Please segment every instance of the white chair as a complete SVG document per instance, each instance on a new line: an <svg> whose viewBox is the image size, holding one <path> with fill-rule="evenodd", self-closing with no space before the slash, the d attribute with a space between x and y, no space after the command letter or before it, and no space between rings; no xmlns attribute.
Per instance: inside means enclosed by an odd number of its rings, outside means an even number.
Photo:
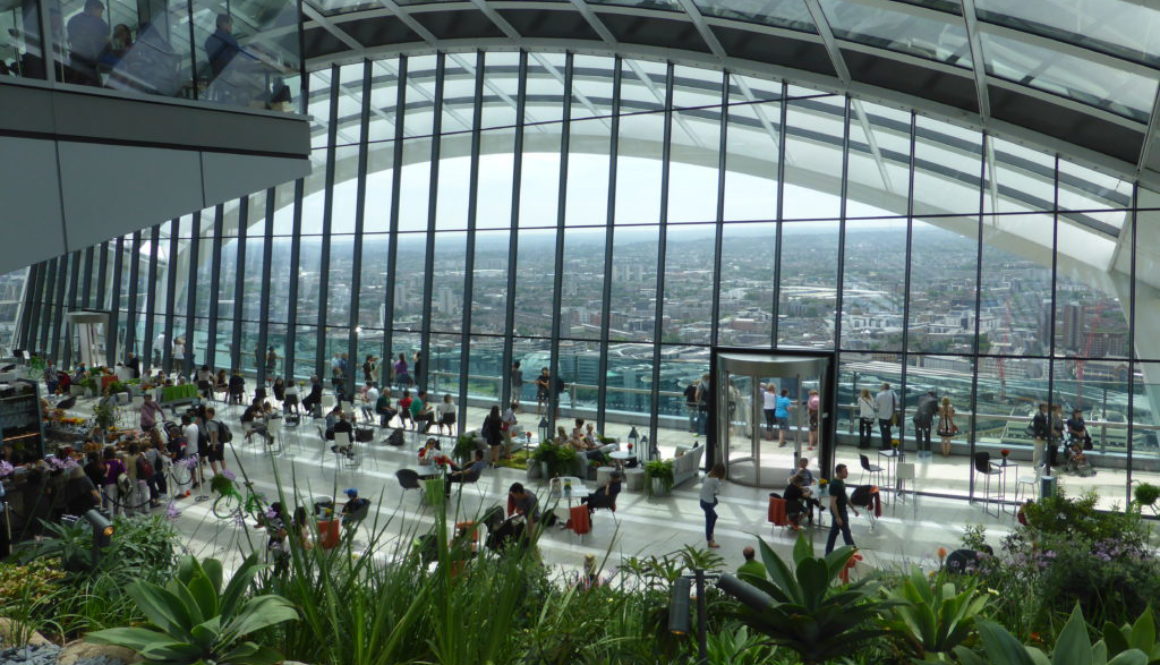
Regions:
<svg viewBox="0 0 1160 665"><path fill-rule="evenodd" d="M892 505L892 511L897 507L897 503L901 501L906 501L906 495L909 491L915 514L917 513L917 498L916 475L916 468L914 463L906 462L901 462L897 464L896 473L896 500Z"/></svg>
<svg viewBox="0 0 1160 665"><path fill-rule="evenodd" d="M335 452L342 462L348 468L355 468L359 466L360 461L357 449L348 432L334 432L334 440Z"/></svg>
<svg viewBox="0 0 1160 665"><path fill-rule="evenodd" d="M1034 496L1036 491L1035 486L1038 480L1036 476L1032 475L1026 476L1018 476L1016 482L1015 500L1016 504L1021 504L1024 493L1024 487L1026 487L1026 497L1030 498ZM1016 515L1018 510L1016 507Z"/></svg>

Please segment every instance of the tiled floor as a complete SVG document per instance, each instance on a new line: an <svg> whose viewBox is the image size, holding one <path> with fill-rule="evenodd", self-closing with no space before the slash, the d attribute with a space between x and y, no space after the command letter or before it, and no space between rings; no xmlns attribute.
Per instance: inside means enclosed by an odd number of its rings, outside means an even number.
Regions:
<svg viewBox="0 0 1160 665"><path fill-rule="evenodd" d="M219 407L219 416L227 420L236 434L228 464L235 472L243 469L258 490L272 497L296 489L302 496L339 495L347 487L358 487L363 496L372 499L380 526L393 538L409 539L433 523L431 508L422 505L416 492L403 493L395 476L397 469L413 465L417 437L410 437L404 452L380 443L387 431L380 432L377 443L362 446L363 461L359 469L344 469L320 438L314 424L307 419L301 426L277 428L284 447L279 455L271 455L257 442L244 444L238 419L242 407ZM579 566L584 554L593 553L605 561L605 570L611 570L625 557L673 552L685 545L704 545L703 516L698 503L699 480L676 487L671 496L655 499L639 493L622 492L618 504L618 524L607 511L596 512L592 532L581 539L568 531L550 529L539 543L546 561L572 568ZM996 542L1013 524L1012 514L989 515L982 505L960 500L908 495L906 502L889 501L881 518L872 527L866 515L853 520L854 537L869 566L896 566L908 561L934 567L937 548L956 546L966 523L982 523ZM721 495L716 536L729 565L741 563L740 549L759 536L783 552L789 552L795 535L766 522L768 491L726 482ZM187 546L194 554L234 557L239 548L260 547L264 542L263 532L214 517L210 501L200 502L189 496L172 504L181 514L174 520L178 529L188 536ZM487 471L478 488L466 488L458 505L447 509L462 515L476 515L483 507L505 503L508 485L526 480L524 471L497 469ZM936 460L922 467L919 484L947 482L963 469L961 463ZM690 439L690 434L675 434L662 444L662 453L671 454L671 446ZM805 530L820 551L825 542L826 530ZM78 416L91 413L91 401L82 400L73 410ZM394 551L397 541L380 544L379 555ZM468 409L468 422L482 418L483 410ZM543 497L546 487L533 480L528 484ZM355 545L365 541L366 526ZM611 427L610 435L626 435Z"/></svg>

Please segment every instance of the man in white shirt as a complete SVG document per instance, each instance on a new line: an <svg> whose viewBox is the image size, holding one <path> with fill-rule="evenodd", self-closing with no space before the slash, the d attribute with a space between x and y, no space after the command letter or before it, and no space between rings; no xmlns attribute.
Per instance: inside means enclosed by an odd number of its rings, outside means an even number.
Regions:
<svg viewBox="0 0 1160 665"><path fill-rule="evenodd" d="M882 440L881 449L888 451L891 447L891 434L892 420L897 407L897 398L888 383L883 383L880 391L875 397L875 406Z"/></svg>
<svg viewBox="0 0 1160 665"><path fill-rule="evenodd" d="M377 401L380 395L380 393L373 383L367 383L364 393L365 397L365 400L369 406L373 406Z"/></svg>

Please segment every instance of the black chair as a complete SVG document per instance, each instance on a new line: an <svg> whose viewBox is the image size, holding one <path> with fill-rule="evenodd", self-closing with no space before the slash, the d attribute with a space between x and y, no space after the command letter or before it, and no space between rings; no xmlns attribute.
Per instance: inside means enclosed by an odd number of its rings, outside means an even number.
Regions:
<svg viewBox="0 0 1160 665"><path fill-rule="evenodd" d="M406 491L412 489L419 490L420 497L422 497L421 485L418 473L411 469L400 469L395 473L401 487L406 495Z"/></svg>
<svg viewBox="0 0 1160 665"><path fill-rule="evenodd" d="M985 479L984 486L984 499L985 503L991 502L990 491L990 478L993 476L1002 475L1003 471L990 462L990 454L987 452L977 452L974 456L974 472L977 474L983 474ZM1002 498L997 496L996 499L998 502ZM997 506L996 517L999 511L999 506Z"/></svg>
<svg viewBox="0 0 1160 665"><path fill-rule="evenodd" d="M870 476L871 484L881 484L881 480L884 469L880 466L870 464L868 457L864 454L859 454L860 464L863 471L859 485L863 484L868 473ZM878 478L879 483L873 483L876 475Z"/></svg>
<svg viewBox="0 0 1160 665"><path fill-rule="evenodd" d="M621 490L621 483L615 482L610 484L610 490L608 494L594 494L588 497L586 503L591 513L598 509L606 509L612 512L615 523L619 523L616 514L616 500Z"/></svg>
<svg viewBox="0 0 1160 665"><path fill-rule="evenodd" d="M70 396L57 404L56 408L60 409L65 410L72 408L76 404L77 400L76 396Z"/></svg>

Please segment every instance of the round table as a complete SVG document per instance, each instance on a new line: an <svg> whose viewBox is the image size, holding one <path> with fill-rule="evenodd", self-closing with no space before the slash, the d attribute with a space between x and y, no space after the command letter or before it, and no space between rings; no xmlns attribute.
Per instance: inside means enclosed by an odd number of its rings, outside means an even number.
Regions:
<svg viewBox="0 0 1160 665"><path fill-rule="evenodd" d="M636 459L636 453L629 451L621 451L617 450L609 454L608 457L617 462L617 467L623 470L624 464L629 461Z"/></svg>

